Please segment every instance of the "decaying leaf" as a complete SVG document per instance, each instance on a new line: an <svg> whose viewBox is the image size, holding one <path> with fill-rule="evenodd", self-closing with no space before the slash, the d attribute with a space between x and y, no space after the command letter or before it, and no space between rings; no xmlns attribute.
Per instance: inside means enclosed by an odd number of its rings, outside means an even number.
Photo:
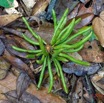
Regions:
<svg viewBox="0 0 104 103"><path fill-rule="evenodd" d="M33 84L31 84L28 88L27 92L30 93L33 97L33 95L39 99L42 103L66 103L64 99L63 99L59 96L55 94L49 93L46 92L49 91L45 88L44 88L41 90L37 90L37 87ZM6 78L0 81L0 99L6 99L4 95L2 94L8 92L12 90L15 90L16 88L16 79L17 79L15 75L14 77L14 75L10 73ZM15 101L14 103L16 103ZM28 103L30 103L29 101Z"/></svg>
<svg viewBox="0 0 104 103"><path fill-rule="evenodd" d="M22 16L18 14L12 14L10 15L0 15L0 26L4 26L16 20L18 18Z"/></svg>
<svg viewBox="0 0 104 103"><path fill-rule="evenodd" d="M72 97L74 97L70 99L72 99L72 102L80 103L84 103L83 92L83 86L81 78L79 78L76 83L75 91L74 92Z"/></svg>
<svg viewBox="0 0 104 103"><path fill-rule="evenodd" d="M97 90L102 94L104 95L104 71L103 70L97 74L94 75L91 79L92 83ZM102 74L103 73L103 75L99 75Z"/></svg>
<svg viewBox="0 0 104 103"><path fill-rule="evenodd" d="M98 41L94 40L91 42L86 42L83 49L80 51L80 54L84 60L91 62L98 63L103 63L104 61L104 52L102 51L101 50L99 46L99 45Z"/></svg>
<svg viewBox="0 0 104 103"><path fill-rule="evenodd" d="M15 90L11 91L10 91L4 94L9 100L10 101L13 103L41 103L38 98L31 94L26 92L24 92L22 96L20 97L22 98L18 98L18 97Z"/></svg>
<svg viewBox="0 0 104 103"><path fill-rule="evenodd" d="M15 36L9 36L11 35L7 36L6 34L6 39L3 40L7 49L10 53L20 57L25 58L27 59L26 55L27 57L27 53L20 52L16 51L12 48L13 45L17 45L17 44L22 47L28 49L34 50L35 48L23 39L19 37Z"/></svg>
<svg viewBox="0 0 104 103"><path fill-rule="evenodd" d="M104 0L93 0L92 4L93 2L93 11L95 15L99 15L100 12L104 10L104 6L103 3L104 5Z"/></svg>
<svg viewBox="0 0 104 103"><path fill-rule="evenodd" d="M68 62L70 63L65 63L63 66L63 70L65 73L72 74L72 73L78 76L82 76L86 74L90 75L96 73L100 68L101 67L97 64L91 64L91 66L84 66L76 64L72 62Z"/></svg>
<svg viewBox="0 0 104 103"><path fill-rule="evenodd" d="M78 4L74 9L68 16L69 21L68 22L69 24L70 20L71 19L75 17L76 18L81 18L81 22L76 25L76 28L80 28L89 24L90 24L94 16L92 6L88 8L86 8L84 4Z"/></svg>
<svg viewBox="0 0 104 103"><path fill-rule="evenodd" d="M0 103L12 103L10 101L6 100L0 100Z"/></svg>
<svg viewBox="0 0 104 103"><path fill-rule="evenodd" d="M17 80L17 81L16 85L17 83L16 90L16 91L18 98L21 98L22 95L26 90L30 84L31 83L31 79L29 77L25 72L21 72Z"/></svg>
<svg viewBox="0 0 104 103"><path fill-rule="evenodd" d="M6 99L4 95L2 94L8 92L9 91L17 89L16 88L16 78L17 80L16 76L15 76L11 73L9 73L5 79L1 80L0 81L0 101L2 99Z"/></svg>
<svg viewBox="0 0 104 103"><path fill-rule="evenodd" d="M75 1L71 0L57 0L57 2L55 6L55 8L56 14L58 19L61 18L61 17L63 13L66 8L69 8L70 12L75 8L75 5L76 7L79 2L78 0L73 0Z"/></svg>
<svg viewBox="0 0 104 103"><path fill-rule="evenodd" d="M59 96L55 94L46 92L49 90L45 88L41 88L41 90L37 90L36 86L32 84L31 84L28 89L27 92L28 92L34 95L41 101L43 102L41 103L66 103L66 101Z"/></svg>
<svg viewBox="0 0 104 103"><path fill-rule="evenodd" d="M104 11L102 11L100 15L100 17L97 17L93 20L92 25L93 29L95 33L98 38L98 39L100 42L103 48L104 46Z"/></svg>
<svg viewBox="0 0 104 103"><path fill-rule="evenodd" d="M94 88L91 83L90 76L86 75L84 75L84 79L83 82L85 89L84 87L85 91L84 98L86 98L86 99L89 103L91 101L93 103L95 102L94 94L95 92Z"/></svg>
<svg viewBox="0 0 104 103"><path fill-rule="evenodd" d="M100 94L101 93L96 93L95 95L98 101L102 101L100 102L103 103L104 101L104 95Z"/></svg>
<svg viewBox="0 0 104 103"><path fill-rule="evenodd" d="M49 3L49 0L40 0L38 1L37 1L32 10L32 15L36 15L42 13L44 10L45 12L45 10Z"/></svg>
<svg viewBox="0 0 104 103"><path fill-rule="evenodd" d="M0 58L0 80L5 78L11 65L1 57Z"/></svg>
<svg viewBox="0 0 104 103"><path fill-rule="evenodd" d="M0 41L0 54L1 56L4 51L5 49L5 46L1 40Z"/></svg>
<svg viewBox="0 0 104 103"><path fill-rule="evenodd" d="M35 81L34 75L32 71L27 65L28 64L26 64L20 59L11 55L6 49L3 56L3 58L13 65L14 66L21 70L25 70L23 71L27 72L31 79L33 79L34 83Z"/></svg>

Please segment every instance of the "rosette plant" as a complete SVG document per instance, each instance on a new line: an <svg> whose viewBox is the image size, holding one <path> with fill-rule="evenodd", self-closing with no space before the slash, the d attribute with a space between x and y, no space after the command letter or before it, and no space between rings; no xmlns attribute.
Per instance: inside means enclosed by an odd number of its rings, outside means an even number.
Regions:
<svg viewBox="0 0 104 103"><path fill-rule="evenodd" d="M89 63L84 61L78 60L71 56L70 53L75 52L76 52L82 49L85 42L91 37L92 33L92 32L89 33L88 31L92 29L89 27L79 31L73 34L72 32L74 29L75 25L79 23L80 21L80 19L75 20L75 18L66 26L68 11L68 9L66 9L63 15L59 21L57 21L55 12L53 9L52 12L54 24L54 32L51 40L50 43L48 43L44 40L37 34L33 31L33 30L29 25L29 24L25 18L23 16L22 18L24 22L28 29L34 37L37 40L35 41L32 40L24 34L22 34L24 39L31 44L37 46L38 49L36 50L28 50L14 46L13 47L14 50L21 52L26 52L30 55L27 55L27 57L33 58L34 56L38 58L36 61L37 63L42 65L42 66L39 79L37 86L39 89L41 86L44 75L45 70L48 69L49 75L49 85L48 92L51 92L53 85L54 82L53 75L52 65L54 65L56 72L58 76L61 80L63 87L64 91L67 93L68 93L68 89L65 80L61 65L62 62L67 62L71 61L77 63L77 64L86 65L86 66L90 65ZM73 40L84 33L88 33L86 37L77 42L72 44L71 41Z"/></svg>

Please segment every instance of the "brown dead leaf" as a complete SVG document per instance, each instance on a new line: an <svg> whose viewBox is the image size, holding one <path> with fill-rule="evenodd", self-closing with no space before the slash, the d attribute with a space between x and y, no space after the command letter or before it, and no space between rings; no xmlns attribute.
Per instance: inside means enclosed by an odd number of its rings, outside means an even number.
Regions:
<svg viewBox="0 0 104 103"><path fill-rule="evenodd" d="M44 88L41 90L37 90L36 86L33 84L31 84L28 89L27 92L28 92L33 95L37 97L41 102L42 100L42 103L66 103L64 99L63 100L60 96L50 93L47 92L49 91L45 88ZM0 81L0 99L6 99L4 95L1 93L5 93L9 91L17 89L16 88L16 79L17 79L14 75L10 73L5 79Z"/></svg>
<svg viewBox="0 0 104 103"><path fill-rule="evenodd" d="M83 49L80 51L80 54L84 60L91 62L97 63L101 63L104 62L104 52L100 50L100 47L98 46L98 42L95 40L91 42L86 42Z"/></svg>
<svg viewBox="0 0 104 103"><path fill-rule="evenodd" d="M6 50L5 51L3 57L3 58L13 65L14 66L21 70L25 70L23 71L27 72L31 79L33 79L33 82L35 80L34 76L35 76L32 71L27 65L28 64L26 64L20 59L12 55Z"/></svg>
<svg viewBox="0 0 104 103"><path fill-rule="evenodd" d="M104 5L104 0L93 0L92 4L93 6L93 11L95 15L99 15L100 12L104 10L104 6L103 3Z"/></svg>
<svg viewBox="0 0 104 103"><path fill-rule="evenodd" d="M76 6L72 12L68 15L68 19L69 19L68 23L71 21L69 20L75 17L76 18L81 18L81 22L77 25L76 24L76 28L80 28L89 24L90 22L91 24L91 20L92 20L94 16L92 6L88 8L86 8L84 4L80 4Z"/></svg>
<svg viewBox="0 0 104 103"><path fill-rule="evenodd" d="M79 78L77 81L75 90L75 94L74 97L76 96L77 103L84 103L83 93L83 89L82 78ZM76 98L72 98L74 99ZM74 94L74 93L73 92L73 94ZM73 100L73 101L74 101L75 100Z"/></svg>
<svg viewBox="0 0 104 103"><path fill-rule="evenodd" d="M6 100L0 100L0 103L12 103L10 101Z"/></svg>
<svg viewBox="0 0 104 103"><path fill-rule="evenodd" d="M32 10L32 15L36 15L44 11L48 5L49 4L49 0L40 0L38 1L37 1Z"/></svg>
<svg viewBox="0 0 104 103"><path fill-rule="evenodd" d="M100 17L97 17L93 20L92 25L93 29L95 33L98 38L98 39L100 42L103 48L104 46L104 10L102 13L101 11Z"/></svg>
<svg viewBox="0 0 104 103"><path fill-rule="evenodd" d="M57 19L61 18L62 15L66 9L67 8L68 8L70 13L78 4L80 2L77 0L57 0L55 7L55 9L54 7L57 17Z"/></svg>
<svg viewBox="0 0 104 103"><path fill-rule="evenodd" d="M42 100L42 103L66 103L65 100L60 97L60 96L50 93L47 92L48 90L44 88L40 89L42 90L37 90L36 86L32 84L31 84L27 91L32 94L36 96L41 102Z"/></svg>
<svg viewBox="0 0 104 103"><path fill-rule="evenodd" d="M101 93L96 93L95 96L96 96L98 100L102 101L104 103L104 95L100 94Z"/></svg>
<svg viewBox="0 0 104 103"><path fill-rule="evenodd" d="M17 89L16 88L16 78L13 74L9 73L9 74L5 79L1 80L0 81L0 99L5 99L5 96L1 93L5 93L11 90Z"/></svg>
<svg viewBox="0 0 104 103"><path fill-rule="evenodd" d="M96 73L91 79L91 81L94 86L100 93L104 95L104 72L102 69L101 73L99 71L97 75ZM103 72L103 75L100 74L102 74Z"/></svg>
<svg viewBox="0 0 104 103"><path fill-rule="evenodd" d="M40 28L35 29L36 33L40 35L47 43L50 43L50 41L52 37L53 32L53 28L52 25L48 26L50 25L45 25L45 24L39 27Z"/></svg>
<svg viewBox="0 0 104 103"><path fill-rule="evenodd" d="M0 80L5 78L11 65L1 57L0 58Z"/></svg>
<svg viewBox="0 0 104 103"><path fill-rule="evenodd" d="M12 14L10 15L0 15L0 26L4 26L14 21L18 18L22 16L19 14Z"/></svg>

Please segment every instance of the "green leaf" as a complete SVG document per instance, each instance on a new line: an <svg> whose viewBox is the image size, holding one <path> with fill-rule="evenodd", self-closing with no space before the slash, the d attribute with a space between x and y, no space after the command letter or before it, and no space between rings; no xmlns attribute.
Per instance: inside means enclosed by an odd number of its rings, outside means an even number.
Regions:
<svg viewBox="0 0 104 103"><path fill-rule="evenodd" d="M0 6L7 8L9 8L13 6L13 4L14 0L0 0Z"/></svg>

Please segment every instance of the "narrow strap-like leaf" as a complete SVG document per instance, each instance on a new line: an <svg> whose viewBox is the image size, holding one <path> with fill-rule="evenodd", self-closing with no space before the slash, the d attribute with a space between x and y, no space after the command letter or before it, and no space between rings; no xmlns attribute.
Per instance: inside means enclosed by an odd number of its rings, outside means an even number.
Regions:
<svg viewBox="0 0 104 103"><path fill-rule="evenodd" d="M28 22L25 18L26 17L22 17L22 19L24 22L28 29L35 38L38 39L38 35L33 31Z"/></svg>
<svg viewBox="0 0 104 103"><path fill-rule="evenodd" d="M90 64L90 63L82 61L83 60L78 60L71 56L67 54L61 53L59 55L66 58L67 59L78 64L85 65L85 66L89 66Z"/></svg>
<svg viewBox="0 0 104 103"><path fill-rule="evenodd" d="M79 51L83 48L83 45L80 46L80 47L73 49L64 49L64 52L67 53L71 53Z"/></svg>
<svg viewBox="0 0 104 103"><path fill-rule="evenodd" d="M49 77L50 78L49 83L50 81L48 92L49 94L51 92L53 85L53 77L51 65L51 61L49 55L47 61L48 65Z"/></svg>
<svg viewBox="0 0 104 103"><path fill-rule="evenodd" d="M75 23L75 19L71 20L73 21L68 25L68 28L66 32L64 32L66 33L62 35L61 40L58 41L61 42L61 43L65 41L66 41L66 40L69 36L73 30Z"/></svg>
<svg viewBox="0 0 104 103"><path fill-rule="evenodd" d="M51 41L51 45L53 45L55 42L55 40L54 40L60 32L63 26L63 22L65 18L66 18L69 11L68 8L67 8L64 13L57 26L55 30Z"/></svg>
<svg viewBox="0 0 104 103"><path fill-rule="evenodd" d="M60 77L60 72L56 63L54 59L53 60L55 67L58 77Z"/></svg>
<svg viewBox="0 0 104 103"><path fill-rule="evenodd" d="M65 49L63 48L67 49L70 49L77 48L84 44L88 39L89 41L90 36L91 38L92 33L92 31L90 34L83 39L78 42L77 43L68 45L69 44L64 44L64 43L54 47L54 49Z"/></svg>
<svg viewBox="0 0 104 103"><path fill-rule="evenodd" d="M84 32L88 32L88 34L90 29L91 31L91 27L89 27L84 29L80 31L79 31L75 34L70 37L68 37L70 38L66 40L65 43L67 43L74 39L80 35L83 35Z"/></svg>
<svg viewBox="0 0 104 103"><path fill-rule="evenodd" d="M60 72L60 75L63 87L65 92L68 93L68 88L67 88L64 75L60 64L58 60L57 62L56 58L55 61L57 65Z"/></svg>
<svg viewBox="0 0 104 103"><path fill-rule="evenodd" d="M39 43L34 41L24 34L23 33L23 38L28 42L34 45L39 45Z"/></svg>
<svg viewBox="0 0 104 103"><path fill-rule="evenodd" d="M38 37L40 49L41 49L44 55L47 55L47 52L44 44L41 37Z"/></svg>
<svg viewBox="0 0 104 103"><path fill-rule="evenodd" d="M38 64L42 64L44 62L45 56L46 55L42 55L41 59L40 60L36 60L36 61Z"/></svg>
<svg viewBox="0 0 104 103"><path fill-rule="evenodd" d="M65 58L61 56L57 56L56 59L62 62L67 62L69 61Z"/></svg>
<svg viewBox="0 0 104 103"><path fill-rule="evenodd" d="M54 31L56 29L57 25L57 21L56 14L54 10L53 8L52 13L54 24Z"/></svg>
<svg viewBox="0 0 104 103"><path fill-rule="evenodd" d="M34 53L38 53L42 51L40 50L29 50L21 48L14 46L12 46L13 49L17 51L21 52Z"/></svg>
<svg viewBox="0 0 104 103"><path fill-rule="evenodd" d="M39 80L37 87L40 88L43 78L45 70L46 65L47 57L44 58L44 63L43 63L40 75Z"/></svg>

